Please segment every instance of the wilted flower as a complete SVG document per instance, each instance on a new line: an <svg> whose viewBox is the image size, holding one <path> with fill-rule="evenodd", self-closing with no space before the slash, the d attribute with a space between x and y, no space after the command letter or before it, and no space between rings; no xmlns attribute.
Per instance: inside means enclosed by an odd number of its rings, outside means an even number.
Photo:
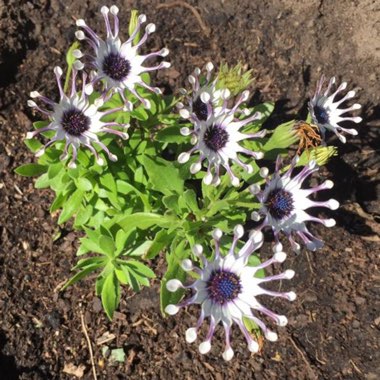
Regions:
<svg viewBox="0 0 380 380"><path fill-rule="evenodd" d="M237 243L244 233L243 227L239 225L234 228L234 237L231 248L226 256L222 257L220 251L220 240L223 233L218 229L213 232L215 244L215 258L209 262L202 254L202 246L196 244L193 249L194 254L201 258L203 265L202 269L195 267L189 258L183 261L182 266L184 270L196 272L200 278L188 286L184 286L181 281L174 279L168 281L166 286L169 291L174 292L179 288L192 289L194 294L190 297L186 298L177 305L168 305L165 309L166 313L174 315L182 308L192 304L201 304L201 314L196 326L186 331L186 339L189 344L196 340L198 332L205 318L210 317L210 327L206 338L199 346L200 353L205 354L210 351L212 339L216 325L221 321L224 327L226 336L226 344L223 356L224 360L231 360L234 354L230 342L230 335L232 324L237 324L247 340L248 348L251 352L256 352L260 349L258 343L253 339L245 325L243 318L249 319L261 328L265 337L271 341L277 341L277 334L267 328L264 322L255 315L252 310L256 310L272 319L280 326L285 326L287 322L287 317L276 314L259 303L256 296L265 295L280 297L293 301L296 297L295 292L277 292L264 289L261 284L274 280L291 279L294 275L294 271L288 270L280 274L261 278L255 277L256 272L274 263L282 263L286 257L285 252L278 252L270 259L257 266L248 266L248 260L251 254L263 244L263 234L259 231L253 231L244 246L235 254Z"/></svg>
<svg viewBox="0 0 380 380"><path fill-rule="evenodd" d="M268 171L265 167L261 169L261 174L267 178L267 184L262 192L259 185L252 185L250 188L251 192L257 197L261 204L261 207L258 212L254 211L251 218L256 221L260 220L262 214L265 217L262 223L261 227L269 226L273 229L276 241L276 245L281 249L281 243L279 243L279 234L281 231L286 234L294 250L299 252L300 246L293 238L294 233L298 235L306 245L308 249L315 250L323 246L323 242L312 235L306 226L305 221L313 221L321 223L327 227L331 227L335 225L335 219L323 219L312 216L305 212L305 210L313 207L324 207L334 210L339 207L339 203L334 199L322 202L310 200L308 196L321 190L330 189L333 187L333 182L328 180L318 186L308 189L301 189L304 180L314 172L319 169L315 161L310 161L295 177L291 177L293 170L298 160L298 155L294 158L288 171L280 176L281 162L280 155L277 159L275 172L270 179L267 177Z"/></svg>
<svg viewBox="0 0 380 380"><path fill-rule="evenodd" d="M164 61L156 66L148 67L142 66L145 60L154 57L165 57L169 53L168 49L164 48L157 52L153 52L146 55L139 55L138 50L146 41L149 35L155 31L155 25L151 23L146 26L144 34L137 44L133 44L134 40L139 33L141 26L146 20L146 16L141 14L138 18L136 28L132 34L126 42L122 43L119 37L119 21L117 16L119 10L114 4L110 9L104 5L100 10L104 17L107 33L107 38L104 42L82 19L76 21L77 26L83 28L85 31L76 31L76 37L80 40L86 40L90 44L94 51L94 55L90 64L96 73L93 83L102 80L104 81L105 91L118 92L126 103L125 94L125 90L129 90L132 94L142 102L146 108L150 108L150 102L139 95L136 90L136 84L158 94L161 93L160 89L152 87L145 83L141 77L142 73L170 67L170 63ZM114 27L112 31L109 18L109 12L113 15L114 21ZM75 51L77 58L81 58L81 52Z"/></svg>
<svg viewBox="0 0 380 380"><path fill-rule="evenodd" d="M75 169L76 165L77 151L80 145L84 145L94 154L99 165L103 165L103 160L98 154L93 145L94 142L107 153L110 160L116 161L117 157L110 152L103 142L100 141L97 135L99 133L112 133L124 139L128 138L129 134L109 128L114 126L121 127L120 123L112 122L105 122L101 121L102 117L123 109L122 107L101 112L98 110L103 104L100 98L91 105L88 98L91 88L85 86L87 77L83 72L82 88L80 94L76 89L76 82L77 70L73 67L72 76L72 84L69 96L65 95L61 84L62 70L60 67L55 67L54 71L57 80L60 97L58 104L42 95L36 91L31 92L30 97L39 99L44 102L50 109L44 109L40 107L32 100L27 101L29 106L36 109L49 118L50 122L48 126L27 133L26 138L30 139L43 132L52 131L56 133L49 142L35 154L41 157L47 147L60 140L66 140L63 157L61 157L62 161L68 157L68 150L71 145L72 149L72 159L68 166ZM130 125L123 125L126 128Z"/></svg>
<svg viewBox="0 0 380 380"><path fill-rule="evenodd" d="M184 163L188 161L192 153L196 151L200 151L200 156L197 162L191 165L190 170L193 174L199 172L202 167L202 163L206 158L208 161L208 170L203 180L205 184L213 184L218 185L220 182L219 174L221 165L225 168L234 186L239 186L239 180L233 173L229 164L230 160L238 164L249 173L253 171L252 166L244 163L238 158L238 153L243 153L258 159L263 157L263 152L254 152L239 145L239 142L246 139L263 137L267 131L263 130L257 133L243 134L239 130L243 127L253 121L258 120L262 115L258 112L243 120L235 119L235 114L238 110L239 106L248 99L249 91L244 91L239 98L235 105L231 109L227 108L226 101L217 113L212 112L211 105L207 104L208 110L207 119L200 121L199 127L195 127L192 131L188 127L181 128L181 134L185 135L192 135L192 142L194 146L190 151L181 153L178 158L179 163Z"/></svg>
<svg viewBox="0 0 380 380"><path fill-rule="evenodd" d="M327 89L322 93L322 89L325 79L323 75L317 85L317 89L313 97L309 102L309 110L313 121L320 129L323 139L324 139L326 129L334 132L343 143L345 143L347 138L340 133L345 132L352 135L356 135L359 133L354 129L347 129L340 126L339 123L346 121L352 121L359 124L363 119L360 117L343 117L342 115L350 111L361 109L361 104L354 103L351 107L343 109L339 108L340 105L347 100L353 98L355 95L355 91L350 91L343 97L335 102L334 100L338 93L346 89L347 83L343 82L333 94L329 95L332 87L335 82L335 77L332 77L329 82Z"/></svg>

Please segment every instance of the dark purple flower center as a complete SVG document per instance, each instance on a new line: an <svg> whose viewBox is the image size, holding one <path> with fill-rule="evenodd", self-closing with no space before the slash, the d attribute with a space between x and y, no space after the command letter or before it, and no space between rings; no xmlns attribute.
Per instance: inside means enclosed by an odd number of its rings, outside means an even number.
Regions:
<svg viewBox="0 0 380 380"><path fill-rule="evenodd" d="M217 152L221 149L225 147L228 141L229 137L229 135L226 130L222 127L218 125L210 125L212 126L208 127L204 134L203 139L204 142L207 147L211 150L215 152Z"/></svg>
<svg viewBox="0 0 380 380"><path fill-rule="evenodd" d="M222 305L233 300L237 298L240 293L242 289L239 277L234 273L222 270L216 270L211 274L210 278L207 283L207 289L209 297L213 302L218 303Z"/></svg>
<svg viewBox="0 0 380 380"><path fill-rule="evenodd" d="M72 108L64 112L61 120L61 124L64 131L70 135L78 137L82 135L86 131L90 128L90 118L81 111L75 108Z"/></svg>
<svg viewBox="0 0 380 380"><path fill-rule="evenodd" d="M281 220L286 217L290 215L294 208L293 205L294 201L291 193L281 188L277 189L271 191L268 196L265 204L270 214L273 218L277 220Z"/></svg>
<svg viewBox="0 0 380 380"><path fill-rule="evenodd" d="M117 53L110 53L104 58L102 67L103 71L107 76L116 81L123 81L127 77L130 72L131 68L130 62Z"/></svg>
<svg viewBox="0 0 380 380"><path fill-rule="evenodd" d="M328 113L325 108L317 105L315 106L314 107L314 112L315 118L316 118L318 123L323 124L325 124L329 122L329 117Z"/></svg>
<svg viewBox="0 0 380 380"><path fill-rule="evenodd" d="M207 106L201 99L199 95L198 97L193 104L192 109L193 107L193 111L197 117L200 121L206 121L208 117L208 111Z"/></svg>

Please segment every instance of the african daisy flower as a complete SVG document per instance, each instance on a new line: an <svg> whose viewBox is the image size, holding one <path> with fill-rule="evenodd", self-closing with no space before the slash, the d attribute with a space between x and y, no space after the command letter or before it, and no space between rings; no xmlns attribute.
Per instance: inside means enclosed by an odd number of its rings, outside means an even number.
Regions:
<svg viewBox="0 0 380 380"><path fill-rule="evenodd" d="M345 132L352 135L356 135L359 133L354 129L347 129L340 126L339 123L346 121L352 121L359 124L363 119L360 117L344 117L342 115L350 111L361 109L361 104L354 103L351 107L342 109L338 107L345 101L354 97L355 95L355 91L350 91L342 98L334 102L335 96L347 88L347 83L343 82L337 89L335 92L330 95L331 88L335 82L335 77L331 78L326 90L322 93L322 89L325 79L323 75L317 85L317 89L313 97L309 102L309 110L314 124L318 126L324 140L325 131L329 130L335 133L340 140L345 143L347 138L340 133Z"/></svg>
<svg viewBox="0 0 380 380"><path fill-rule="evenodd" d="M194 71L194 75L189 75L188 80L192 86L192 92L188 93L186 89L181 89L180 92L185 96L185 100L189 103L185 106L182 102L178 103L176 107L180 109L179 113L183 118L188 119L197 126L202 121L206 121L209 115L209 109L212 113L219 106L222 98L223 91L216 89L217 79L211 80L212 76L212 72L214 68L213 64L210 62L206 64L205 68L207 72L204 83L201 84L200 76L201 71L198 67Z"/></svg>
<svg viewBox="0 0 380 380"><path fill-rule="evenodd" d="M54 131L56 135L35 154L39 157L44 153L46 148L51 145L60 140L66 140L64 151L61 160L67 159L70 145L72 149L72 159L69 164L69 167L74 168L76 167L77 152L80 145L87 147L95 156L98 164L102 165L104 162L93 146L94 143L106 152L110 160L116 161L117 157L111 153L104 143L99 140L97 133L112 133L124 139L128 138L129 134L109 128L114 126L121 127L123 126L114 122L105 122L101 121L102 117L124 109L122 107L101 112L99 109L104 103L99 98L94 104L90 104L88 97L90 94L89 89L86 85L87 76L83 72L82 87L81 92L77 92L76 85L77 70L73 67L71 91L69 96L65 95L61 84L62 70L60 67L55 67L54 71L56 78L60 95L60 101L56 103L42 95L36 91L31 92L30 96L45 103L49 109L45 109L38 106L34 100L29 100L28 105L37 110L48 117L50 122L48 126L27 133L26 138L30 139L43 132ZM77 62L74 66L81 67L81 64ZM130 125L123 125L126 128Z"/></svg>
<svg viewBox="0 0 380 380"><path fill-rule="evenodd" d="M322 202L314 201L308 198L312 194L322 190L333 188L333 182L328 180L318 186L308 189L302 189L301 187L306 178L319 169L315 161L311 161L302 169L300 173L292 178L292 173L294 168L298 161L298 156L294 158L288 171L281 176L280 171L282 165L280 155L277 159L275 172L270 179L267 177L267 183L263 191L257 184L250 187L251 192L257 197L261 204L261 207L258 212L254 211L252 214L252 220L259 221L263 215L264 219L261 225L262 228L268 226L272 227L278 249L282 249L281 243L279 243L279 233L282 231L287 235L294 251L299 251L300 245L294 239L294 234L297 234L309 250L315 250L323 246L323 242L312 235L306 226L305 222L310 221L319 222L327 227L331 227L335 225L335 219L322 219L309 215L305 210L314 207L324 207L334 210L339 207L339 203L334 199ZM268 173L267 168L262 168L261 173L265 178Z"/></svg>
<svg viewBox="0 0 380 380"><path fill-rule="evenodd" d="M231 360L234 355L230 342L230 334L233 323L237 324L244 335L248 344L248 349L252 352L256 352L260 349L258 343L253 339L244 323L243 318L249 319L261 328L265 337L271 341L277 341L277 334L267 328L264 322L255 315L252 310L256 310L275 321L278 326L285 326L287 322L287 317L276 314L259 303L257 297L261 295L284 298L293 301L296 297L295 292L277 292L264 289L260 285L273 280L291 279L294 275L294 271L288 270L280 274L261 278L255 277L256 272L275 263L282 263L286 257L285 252L276 252L272 258L254 267L248 265L248 260L251 254L263 244L263 234L259 231L253 231L244 246L236 254L235 252L238 241L244 234L243 226L239 225L234 228L234 238L228 253L225 257L221 256L220 249L220 240L223 233L217 228L213 233L215 244L215 258L209 262L202 254L202 246L196 244L193 249L194 254L200 257L203 264L203 269L194 266L191 260L187 259L182 262L182 268L186 271L192 271L198 274L199 279L187 287L177 279L168 280L166 286L169 291L174 292L180 288L193 290L193 295L185 299L177 305L170 304L165 309L166 313L174 316L180 309L192 304L201 304L201 313L196 327L189 328L186 332L186 339L189 344L196 340L198 332L205 318L210 317L210 326L206 338L199 346L200 353L205 354L210 351L212 338L217 324L222 323L225 330L225 350L222 357L226 360Z"/></svg>
<svg viewBox="0 0 380 380"><path fill-rule="evenodd" d="M258 159L263 157L263 152L254 152L239 145L240 141L251 138L259 138L264 136L266 132L265 130L256 133L244 134L239 131L244 126L260 118L261 114L258 112L251 116L243 120L236 119L235 115L240 105L248 99L249 95L249 91L244 91L239 98L233 108L229 109L225 101L220 111L215 114L212 111L210 103L207 103L208 110L207 119L200 121L199 127L195 127L192 131L188 127L181 128L181 134L185 135L192 135L192 142L194 146L190 151L181 153L178 158L179 163L184 163L188 161L192 152L200 151L200 156L197 162L192 164L190 168L191 173L194 174L200 171L202 167L202 163L206 158L208 161L208 168L207 173L203 179L204 183L218 185L220 182L220 165L225 168L231 180L233 186L239 186L239 180L232 171L229 162L231 160L240 166L250 174L253 170L251 165L243 163L238 157L238 153L243 153Z"/></svg>
<svg viewBox="0 0 380 380"><path fill-rule="evenodd" d="M100 38L82 19L76 20L76 25L85 31L80 30L76 32L76 37L80 40L86 40L90 45L94 51L94 56L91 56L90 66L95 70L95 76L92 83L103 80L105 89L105 93L111 93L118 92L126 104L131 105L125 98L125 90L129 90L135 97L139 99L146 108L150 108L150 102L140 96L136 90L136 84L158 94L161 93L160 89L152 87L145 83L141 77L143 73L170 67L170 63L164 61L156 66L146 67L142 65L147 59L159 56L164 57L168 55L169 50L164 48L159 51L144 55L139 55L138 50L146 41L149 35L155 31L155 25L151 23L146 26L145 33L141 38L137 44L132 43L140 31L141 26L146 20L146 15L139 15L136 27L132 34L126 42L122 43L119 37L119 20L117 16L119 9L114 4L110 9L104 5L100 10L104 17L107 33L107 37L105 41ZM109 13L113 15L114 22L113 31L110 24ZM78 59L82 53L76 51Z"/></svg>

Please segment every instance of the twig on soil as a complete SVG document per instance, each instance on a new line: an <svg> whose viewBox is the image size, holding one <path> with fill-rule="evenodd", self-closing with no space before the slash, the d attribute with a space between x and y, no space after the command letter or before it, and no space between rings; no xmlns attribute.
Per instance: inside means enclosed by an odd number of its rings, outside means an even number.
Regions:
<svg viewBox="0 0 380 380"><path fill-rule="evenodd" d="M306 250L306 257L308 262L309 268L312 274L314 275L315 273L312 267L310 258L308 253Z"/></svg>
<svg viewBox="0 0 380 380"><path fill-rule="evenodd" d="M60 291L63 286L67 281L68 280L65 280L61 282L57 284L58 285L54 288L53 292L55 293Z"/></svg>
<svg viewBox="0 0 380 380"><path fill-rule="evenodd" d="M357 366L351 358L349 361L352 365L355 370L361 375L363 375L363 373Z"/></svg>
<svg viewBox="0 0 380 380"><path fill-rule="evenodd" d="M184 1L174 1L170 3L165 3L157 5L156 8L157 10L165 8L170 8L177 7L177 6L186 8L190 10L193 14L197 20L202 30L207 37L210 35L210 30L206 25L202 19L198 11L192 6Z"/></svg>
<svg viewBox="0 0 380 380"><path fill-rule="evenodd" d="M301 355L302 359L306 365L306 366L313 375L314 375L314 379L316 379L318 378L315 374L309 362L305 356L303 352L297 345L293 339L293 338L289 336L289 339L298 353Z"/></svg>
<svg viewBox="0 0 380 380"><path fill-rule="evenodd" d="M82 310L80 310L80 314L81 320L82 329L86 338L88 346L92 368L93 376L94 379L97 380L97 377L95 365L92 348L91 342L88 334L87 331L86 325L84 320L84 316Z"/></svg>

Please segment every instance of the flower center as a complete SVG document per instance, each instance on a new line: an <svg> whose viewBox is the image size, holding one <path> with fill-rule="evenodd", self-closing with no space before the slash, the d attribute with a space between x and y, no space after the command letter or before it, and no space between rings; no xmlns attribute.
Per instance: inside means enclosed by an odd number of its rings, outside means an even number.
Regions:
<svg viewBox="0 0 380 380"><path fill-rule="evenodd" d="M276 189L271 191L267 197L266 206L270 214L273 218L277 220L281 220L286 217L290 215L290 214L294 208L293 205L294 201L291 193L284 190L280 188L281 189Z"/></svg>
<svg viewBox="0 0 380 380"><path fill-rule="evenodd" d="M314 105L314 113L318 123L323 124L325 124L329 122L329 117L328 113L325 108L321 107L316 105L315 107Z"/></svg>
<svg viewBox="0 0 380 380"><path fill-rule="evenodd" d="M90 128L90 118L81 111L75 108L73 108L64 112L61 121L62 128L70 135L78 137L82 135L86 131Z"/></svg>
<svg viewBox="0 0 380 380"><path fill-rule="evenodd" d="M234 273L229 272L221 270L217 270L212 273L210 278L207 284L207 288L208 294L212 301L223 305L228 302L234 300L238 296L242 289L239 277Z"/></svg>
<svg viewBox="0 0 380 380"><path fill-rule="evenodd" d="M218 125L210 125L212 126L208 127L204 134L203 139L204 142L207 147L211 150L215 152L216 152L225 147L228 141L229 137L229 135L226 130L222 127Z"/></svg>
<svg viewBox="0 0 380 380"><path fill-rule="evenodd" d="M198 97L193 104L193 111L197 117L200 121L206 121L208 116L208 112L207 105L203 102L199 96Z"/></svg>
<svg viewBox="0 0 380 380"><path fill-rule="evenodd" d="M110 53L104 58L102 67L103 71L107 76L116 81L123 81L127 77L130 72L131 68L130 62L124 58L120 54L114 53Z"/></svg>

